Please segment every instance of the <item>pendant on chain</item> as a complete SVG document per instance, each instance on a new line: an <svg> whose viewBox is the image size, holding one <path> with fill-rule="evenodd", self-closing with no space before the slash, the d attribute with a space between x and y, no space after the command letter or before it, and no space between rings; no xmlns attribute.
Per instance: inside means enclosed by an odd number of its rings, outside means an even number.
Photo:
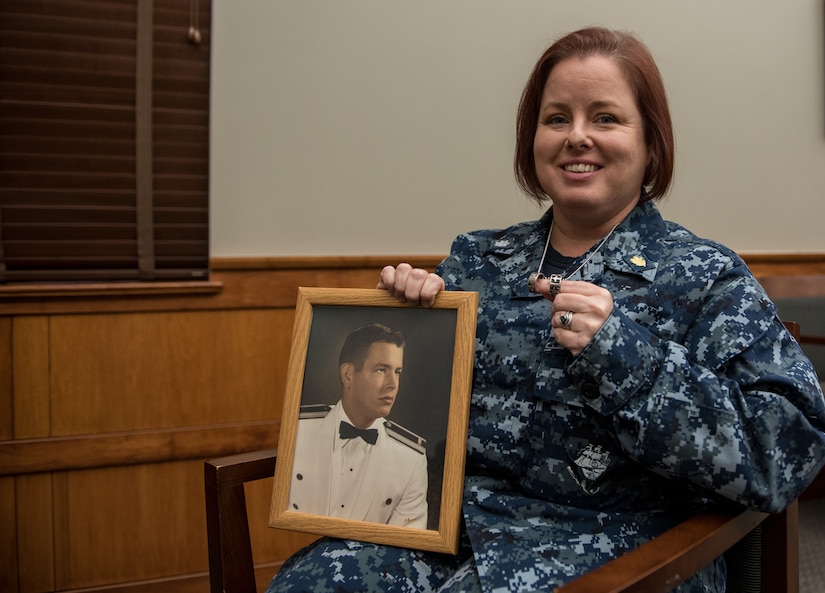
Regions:
<svg viewBox="0 0 825 593"><path fill-rule="evenodd" d="M564 277L560 274L551 274L549 278L542 273L534 272L528 278L528 290L533 293L538 293L536 286L536 281L544 279L549 279L550 287L549 285L548 295L555 296L560 292L561 282Z"/></svg>
<svg viewBox="0 0 825 593"><path fill-rule="evenodd" d="M538 271L530 274L527 281L529 293L538 293L536 282L542 279L549 279L550 286L548 292L548 296L554 296L560 293L561 283L564 278L563 274L552 274L548 277L541 273L550 243L553 227L553 222L551 221L546 242L539 266ZM582 270L587 263L600 251L617 227L618 222L601 241L597 247L591 253L574 271L567 276L567 280L571 278L577 273Z"/></svg>

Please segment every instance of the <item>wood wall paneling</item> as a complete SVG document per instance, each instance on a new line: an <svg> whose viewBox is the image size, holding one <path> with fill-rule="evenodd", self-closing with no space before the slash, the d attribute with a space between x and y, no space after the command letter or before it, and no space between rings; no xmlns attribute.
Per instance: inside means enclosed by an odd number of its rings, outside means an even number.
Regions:
<svg viewBox="0 0 825 593"><path fill-rule="evenodd" d="M15 478L11 476L0 477L0 591L18 591L17 570L17 529L15 495ZM13 438L14 423L13 412L12 374L13 363L12 358L12 317L0 317L0 441L7 441Z"/></svg>
<svg viewBox="0 0 825 593"><path fill-rule="evenodd" d="M16 511L15 478L10 476L0 477L0 592L18 591L17 568L18 564L17 551L18 544Z"/></svg>
<svg viewBox="0 0 825 593"><path fill-rule="evenodd" d="M55 591L54 525L52 519L52 475L48 474L17 476L15 482L17 555L18 559L18 591L26 593L37 593Z"/></svg>
<svg viewBox="0 0 825 593"><path fill-rule="evenodd" d="M220 419L224 422L241 422L278 417L282 404L280 388L285 381L286 367L278 355L290 341L292 316L290 311L252 310L248 311L174 312L110 315L70 315L54 317L51 342L53 435L71 435L208 425Z"/></svg>
<svg viewBox="0 0 825 593"><path fill-rule="evenodd" d="M16 439L14 451L25 460L28 452L49 452L71 459L77 456L72 447L104 466L98 469L37 473L37 466L22 468L35 474L18 477L18 499L22 487L27 503L18 507L20 590L67 590L204 572L206 553L203 525L202 459L226 451L211 451L209 442L198 443L191 426L213 425L213 430L201 430L204 439L265 418L275 422L280 413L293 317L291 309L248 310L35 316L15 318L15 377L19 435L38 439ZM187 453L196 461L170 463L140 464L142 452L127 446L131 442L180 444L175 432L190 434ZM54 462L40 457L41 470ZM168 450L163 455L173 459L180 451ZM95 451L96 446L119 447L115 450ZM54 524L54 538L43 528ZM276 442L258 442L257 446L274 446ZM157 434L170 435L170 439L153 439ZM47 559L50 571L41 570ZM70 451L49 447L53 443ZM76 459L82 468L86 460Z"/></svg>
<svg viewBox="0 0 825 593"><path fill-rule="evenodd" d="M48 353L49 318L44 316L12 319L11 346L13 438L28 438L48 436L50 429L49 359ZM18 590L28 592L54 591L53 525L51 518L52 490L51 475L47 474L14 477L14 500L12 504L15 515L13 524L17 544L16 551L16 574ZM3 491L4 496L10 495L9 491Z"/></svg>
<svg viewBox="0 0 825 593"><path fill-rule="evenodd" d="M203 514L202 463L191 461L116 467L55 473L55 506L54 510L56 582L58 591L167 577L203 571L206 552Z"/></svg>
<svg viewBox="0 0 825 593"><path fill-rule="evenodd" d="M0 317L0 441L13 438L13 428L14 424L13 413L12 374L12 317Z"/></svg>
<svg viewBox="0 0 825 593"><path fill-rule="evenodd" d="M49 318L45 316L14 318L12 330L13 402L14 425L13 432L15 438L31 438L48 436L50 431L49 356L48 352L49 330Z"/></svg>

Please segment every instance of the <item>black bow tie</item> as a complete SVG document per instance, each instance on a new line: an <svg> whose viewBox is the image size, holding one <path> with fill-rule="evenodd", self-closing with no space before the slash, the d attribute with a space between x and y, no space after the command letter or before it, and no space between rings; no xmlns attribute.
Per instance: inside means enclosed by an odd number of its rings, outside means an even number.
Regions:
<svg viewBox="0 0 825 593"><path fill-rule="evenodd" d="M378 436L378 429L360 429L344 421L341 421L339 427L339 436L343 439L349 439L359 437L372 446L376 443Z"/></svg>

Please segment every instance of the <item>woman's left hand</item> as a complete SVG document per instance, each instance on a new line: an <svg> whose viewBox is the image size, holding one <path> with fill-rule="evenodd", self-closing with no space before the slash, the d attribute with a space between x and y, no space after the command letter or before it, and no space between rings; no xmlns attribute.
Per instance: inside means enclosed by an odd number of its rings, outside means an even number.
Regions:
<svg viewBox="0 0 825 593"><path fill-rule="evenodd" d="M611 293L605 289L589 282L562 280L558 294L554 296L549 294L550 284L548 278L536 282L537 291L553 302L553 311L550 323L554 329L554 335L558 343L569 350L574 356L578 355L592 339L613 311L613 301Z"/></svg>

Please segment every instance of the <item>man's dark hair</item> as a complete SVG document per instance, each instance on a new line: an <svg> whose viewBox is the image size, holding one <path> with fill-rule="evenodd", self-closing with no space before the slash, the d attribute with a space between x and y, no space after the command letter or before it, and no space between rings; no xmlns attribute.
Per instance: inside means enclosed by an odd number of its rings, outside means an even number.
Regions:
<svg viewBox="0 0 825 593"><path fill-rule="evenodd" d="M342 347L339 357L339 367L346 363L351 363L359 371L363 368L370 346L377 342L385 342L404 348L406 341L405 334L400 330L394 329L378 323L374 323L355 328L347 337Z"/></svg>

